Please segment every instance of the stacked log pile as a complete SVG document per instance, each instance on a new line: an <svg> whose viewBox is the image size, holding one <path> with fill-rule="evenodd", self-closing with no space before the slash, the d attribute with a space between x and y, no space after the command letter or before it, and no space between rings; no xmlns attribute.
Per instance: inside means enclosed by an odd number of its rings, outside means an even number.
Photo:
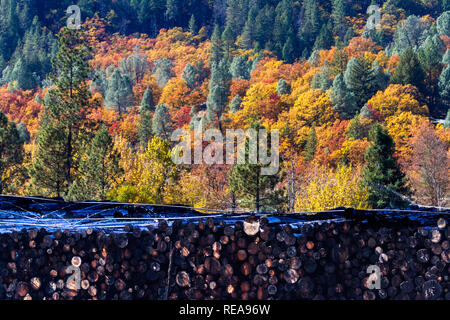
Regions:
<svg viewBox="0 0 450 320"><path fill-rule="evenodd" d="M163 220L157 228L139 229L128 226L121 232L108 232L88 229L80 232L57 231L51 234L44 230L29 229L0 235L0 299L49 300L78 299L244 299L361 299L365 300L384 299L450 299L450 228L394 227L387 228L354 222L307 224L297 229L289 226L269 225L267 220L254 221L250 219L230 225L208 219L197 224L176 222L170 226ZM366 272L369 265L377 265L381 270L380 289L371 289L369 282L375 279Z"/></svg>

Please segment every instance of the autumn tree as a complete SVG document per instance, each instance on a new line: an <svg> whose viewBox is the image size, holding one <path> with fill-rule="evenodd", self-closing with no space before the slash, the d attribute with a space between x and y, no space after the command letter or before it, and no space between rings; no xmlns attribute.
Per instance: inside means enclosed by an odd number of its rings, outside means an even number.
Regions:
<svg viewBox="0 0 450 320"><path fill-rule="evenodd" d="M173 163L171 156L171 150L168 143L159 137L154 136L149 142L147 147L143 152L139 152L132 162L134 162L128 173L127 178L119 187L114 189L111 193L112 198L121 202L132 202L156 204L168 204L173 203L174 199L178 199L178 195L177 182L179 178L179 167Z"/></svg>
<svg viewBox="0 0 450 320"><path fill-rule="evenodd" d="M450 162L448 157L446 145L441 141L433 128L427 123L423 123L417 130L415 135L412 140L413 154L411 158L411 164L409 167L408 174L415 192L416 198L420 200L420 203L427 204L434 206L444 206L448 197L448 193L450 189L449 171L450 167Z"/></svg>
<svg viewBox="0 0 450 320"><path fill-rule="evenodd" d="M361 183L361 179L357 172L352 171L352 167L341 165L334 171L330 168L322 167L312 167L310 176L301 192L297 197L295 208L297 212L314 211L322 211L340 207L348 207L358 209L365 209L369 207L368 201L369 197L368 188Z"/></svg>
<svg viewBox="0 0 450 320"><path fill-rule="evenodd" d="M395 147L393 139L388 134L386 129L379 124L375 124L369 132L369 140L371 144L365 155L366 164L363 171L363 179L364 183L369 189L369 205L375 208L383 208L388 206L394 208L402 206L406 203L401 196L409 192L406 186L406 178L404 174L401 170L394 155Z"/></svg>

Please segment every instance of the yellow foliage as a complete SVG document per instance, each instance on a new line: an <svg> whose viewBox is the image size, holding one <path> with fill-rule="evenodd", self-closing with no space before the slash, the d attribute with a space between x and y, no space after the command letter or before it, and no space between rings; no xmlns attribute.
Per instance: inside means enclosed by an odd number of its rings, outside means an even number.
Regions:
<svg viewBox="0 0 450 320"><path fill-rule="evenodd" d="M289 110L288 113L289 129L294 131L296 143L301 144L306 138L312 125L318 127L324 125L331 125L337 118L337 116L330 101L327 93L319 89L315 90L310 90L300 95L295 102L294 107Z"/></svg>
<svg viewBox="0 0 450 320"><path fill-rule="evenodd" d="M410 144L410 140L414 134L415 128L418 128L421 122L429 120L426 117L415 115L410 112L402 112L386 119L386 125L388 132L392 137L395 143L395 148L398 155L400 159L405 159L409 157L412 153L412 148Z"/></svg>
<svg viewBox="0 0 450 320"><path fill-rule="evenodd" d="M360 209L364 209L368 208L368 201L369 193L367 187L361 186L359 175L352 173L352 168L348 166L339 166L334 173L330 168L320 167L316 167L312 177L305 189L298 193L295 208L297 212L310 211L321 211L333 208L342 207L350 207Z"/></svg>
<svg viewBox="0 0 450 320"><path fill-rule="evenodd" d="M254 84L248 89L246 94L242 101L240 110L228 116L232 119L232 126L239 128L247 128L250 123L258 121L262 124L267 124L270 128L270 124L277 120L279 114L285 109L285 104L280 99L277 94L277 83L272 83L268 84L259 82Z"/></svg>
<svg viewBox="0 0 450 320"><path fill-rule="evenodd" d="M428 115L429 111L427 105L421 105L416 98L418 94L417 89L411 85L406 85L392 84L387 87L385 91L378 91L377 94L370 99L367 104L374 110L378 112L384 119L403 112L410 112L416 115Z"/></svg>
<svg viewBox="0 0 450 320"><path fill-rule="evenodd" d="M147 148L139 153L135 156L130 151L126 150L127 144L123 141L117 141L117 147L123 151L121 162L126 173L124 180L121 186L112 191L110 195L112 198L121 202L164 204L168 204L177 202L179 195L179 188L177 183L178 168L171 160L171 149L167 142L155 136L148 144Z"/></svg>

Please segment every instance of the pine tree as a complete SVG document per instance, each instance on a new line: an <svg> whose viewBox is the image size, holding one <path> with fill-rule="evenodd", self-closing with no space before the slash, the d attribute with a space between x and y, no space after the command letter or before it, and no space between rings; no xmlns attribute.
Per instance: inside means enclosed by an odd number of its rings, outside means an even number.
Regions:
<svg viewBox="0 0 450 320"><path fill-rule="evenodd" d="M349 28L348 26L346 33L344 37L344 45L348 45L350 40L354 37L356 36L355 32L352 26L350 26Z"/></svg>
<svg viewBox="0 0 450 320"><path fill-rule="evenodd" d="M282 51L282 59L289 63L292 63L295 59L295 49L294 44L293 37L288 37L286 41L283 46Z"/></svg>
<svg viewBox="0 0 450 320"><path fill-rule="evenodd" d="M255 39L255 34L254 27L256 22L256 18L258 11L255 6L254 7L250 9L247 20L244 27L241 37L241 40L240 45L243 49L248 50L253 48Z"/></svg>
<svg viewBox="0 0 450 320"><path fill-rule="evenodd" d="M257 213L264 209L276 207L281 203L283 195L283 190L276 190L276 186L281 179L282 178L280 173L273 175L261 175L261 170L262 166L260 163L256 164L250 164L248 159L249 149L249 142L247 138L246 143L246 156L245 154L246 164L238 164L234 166L229 177L229 185L231 190L236 196L240 198L240 206L244 207L253 208Z"/></svg>
<svg viewBox="0 0 450 320"><path fill-rule="evenodd" d="M221 37L224 48L224 56L228 59L230 59L231 55L231 51L234 46L234 36L233 32L230 27L231 26L227 26L222 33Z"/></svg>
<svg viewBox="0 0 450 320"><path fill-rule="evenodd" d="M345 18L345 6L343 0L333 0L332 5L333 30L337 36L341 39L343 39L345 35L346 31Z"/></svg>
<svg viewBox="0 0 450 320"><path fill-rule="evenodd" d="M250 78L249 68L247 63L247 59L243 56L239 55L236 55L233 59L232 64L231 62L230 70L232 77L232 79L244 79L249 80Z"/></svg>
<svg viewBox="0 0 450 320"><path fill-rule="evenodd" d="M226 19L226 27L229 27L233 32L233 38L235 39L242 31L246 22L248 13L248 1L236 0L227 0Z"/></svg>
<svg viewBox="0 0 450 320"><path fill-rule="evenodd" d="M158 85L162 88L166 85L170 78L174 77L175 75L173 71L173 61L168 58L161 58L155 61L154 62L154 66L153 73L154 73L157 80Z"/></svg>
<svg viewBox="0 0 450 320"><path fill-rule="evenodd" d="M401 55L398 63L391 79L391 83L404 85L411 84L415 86L420 90L424 90L424 81L425 75L420 63L415 52L409 48Z"/></svg>
<svg viewBox="0 0 450 320"><path fill-rule="evenodd" d="M132 84L136 84L142 80L145 74L149 70L149 66L148 64L146 55L142 54L138 45L133 49L133 54L120 60L119 63L119 70L122 75L126 75Z"/></svg>
<svg viewBox="0 0 450 320"><path fill-rule="evenodd" d="M318 36L315 41L313 48L317 50L329 49L333 43L332 31L331 28L331 24L330 22L326 24L323 24L321 28Z"/></svg>
<svg viewBox="0 0 450 320"><path fill-rule="evenodd" d="M404 50L410 49L417 50L422 44L426 38L430 28L430 24L424 20L419 18L414 15L409 15L407 19L399 24L394 35L394 39L393 52L399 54L403 54Z"/></svg>
<svg viewBox="0 0 450 320"><path fill-rule="evenodd" d="M159 136L164 139L168 139L171 129L171 120L169 111L168 107L164 104L160 104L156 106L156 108L155 113L154 113L152 121L152 130L155 135Z"/></svg>
<svg viewBox="0 0 450 320"><path fill-rule="evenodd" d="M224 52L223 43L221 35L220 28L218 24L216 24L212 35L211 38L210 56L209 61L211 67L218 64L220 61L224 56Z"/></svg>
<svg viewBox="0 0 450 320"><path fill-rule="evenodd" d="M348 89L344 81L342 74L339 74L334 80L329 95L331 103L332 102L334 109L342 118L347 119L352 119L359 109L357 103L356 103L354 94Z"/></svg>
<svg viewBox="0 0 450 320"><path fill-rule="evenodd" d="M278 95L289 94L291 90L290 86L285 80L281 78L277 83L277 91Z"/></svg>
<svg viewBox="0 0 450 320"><path fill-rule="evenodd" d="M230 112L234 113L240 110L240 108L242 100L239 95L235 95L232 100L230 106Z"/></svg>
<svg viewBox="0 0 450 320"><path fill-rule="evenodd" d="M443 71L440 76L438 85L439 87L440 95L443 101L447 103L447 107L450 103L450 67L446 67Z"/></svg>
<svg viewBox="0 0 450 320"><path fill-rule="evenodd" d="M222 115L228 102L228 98L230 85L231 75L229 72L229 65L227 60L222 60L217 66L213 66L209 86L209 94L206 102L207 112L207 118L209 122L217 121L218 128L222 131L222 127L221 120Z"/></svg>
<svg viewBox="0 0 450 320"><path fill-rule="evenodd" d="M443 13L442 14L436 21L436 28L439 35L444 36L449 36L450 34L450 11L447 11Z"/></svg>
<svg viewBox="0 0 450 320"><path fill-rule="evenodd" d="M365 155L366 164L363 171L363 181L369 188L370 195L369 200L370 205L375 208L383 208L388 206L393 208L397 208L405 205L405 202L399 194L403 195L408 193L406 186L406 178L399 165L394 157L395 146L392 137L388 134L386 129L379 124L375 124L369 132L369 140L371 144Z"/></svg>
<svg viewBox="0 0 450 320"><path fill-rule="evenodd" d="M67 135L64 124L58 121L53 122L48 110L44 110L44 114L41 116L40 125L40 129L38 134L36 143L38 151L33 160L33 165L30 171L33 185L39 188L42 195L50 195L54 194L59 197L66 193L68 185L66 170L67 162L66 158L68 153L66 139L67 141Z"/></svg>
<svg viewBox="0 0 450 320"><path fill-rule="evenodd" d="M365 127L362 124L360 120L360 116L356 115L350 122L348 126L347 132L347 136L355 140L366 138L367 134Z"/></svg>
<svg viewBox="0 0 450 320"><path fill-rule="evenodd" d="M0 110L0 194L3 194L11 183L18 171L19 167L23 160L24 149L23 146L24 141L21 137L15 123L9 121L5 115Z"/></svg>
<svg viewBox="0 0 450 320"><path fill-rule="evenodd" d="M189 32L193 34L194 36L197 33L198 29L197 25L196 24L196 20L194 14L192 14L190 19L189 22L188 29L189 27Z"/></svg>
<svg viewBox="0 0 450 320"><path fill-rule="evenodd" d="M447 112L446 117L444 121L444 128L448 129L449 127L450 129L450 107L449 110Z"/></svg>
<svg viewBox="0 0 450 320"><path fill-rule="evenodd" d="M431 109L432 114L435 114L436 111L442 111L437 109L438 99L438 86L439 76L441 72L443 67L442 62L442 58L445 52L445 45L439 35L435 35L433 36L429 36L425 41L420 47L418 51L418 57L426 74L425 83L427 89L428 103Z"/></svg>
<svg viewBox="0 0 450 320"><path fill-rule="evenodd" d="M303 154L306 161L312 161L314 158L316 151L318 141L317 140L316 131L314 126L312 126L308 135L307 138Z"/></svg>
<svg viewBox="0 0 450 320"><path fill-rule="evenodd" d="M288 62L292 62L295 58L296 53L295 50L295 44L293 39L295 39L295 32L293 24L292 15L292 8L291 4L289 0L282 0L277 6L275 12L276 13L273 30L273 40L275 44L275 51L279 57Z"/></svg>
<svg viewBox="0 0 450 320"><path fill-rule="evenodd" d="M324 91L328 90L331 86L333 82L333 80L331 80L330 75L329 66L327 61L326 60L322 67L321 67L319 72L315 74L311 82L311 88L314 89L320 89Z"/></svg>
<svg viewBox="0 0 450 320"><path fill-rule="evenodd" d="M108 81L108 85L107 89L105 93L105 104L107 108L116 110L119 114L121 116L123 112L125 112L127 108L132 102L132 84L130 80L127 75L123 75L117 67L112 74Z"/></svg>
<svg viewBox="0 0 450 320"><path fill-rule="evenodd" d="M168 21L169 20L170 21L175 20L178 15L178 9L179 11L178 5L178 1L176 0L167 0L166 5L166 10L165 14Z"/></svg>
<svg viewBox="0 0 450 320"><path fill-rule="evenodd" d="M152 136L152 123L153 113L155 110L153 99L153 95L151 89L147 87L142 99L140 107L140 120L138 130L138 136L140 144L145 147Z"/></svg>
<svg viewBox="0 0 450 320"><path fill-rule="evenodd" d="M379 90L383 90L387 84L386 77L376 62L371 66L369 62L362 57L358 58L352 58L348 63L346 71L344 73L344 80L348 89L353 92L358 107L362 106Z"/></svg>
<svg viewBox="0 0 450 320"><path fill-rule="evenodd" d="M185 81L187 85L190 89L194 89L196 81L197 71L195 67L191 64L189 63L188 62L183 70L181 77Z"/></svg>
<svg viewBox="0 0 450 320"><path fill-rule="evenodd" d="M53 62L55 73L50 76L54 86L49 91L45 101L44 116L38 136L38 148L35 155L34 162L33 178L36 184L48 189L50 194L55 193L59 196L66 193L73 180L73 175L78 167L80 151L82 141L86 139L86 131L91 123L86 118L94 107L90 101L91 96L87 83L90 67L88 63L90 54L89 48L78 31L65 28L58 34L58 44L59 50Z"/></svg>
<svg viewBox="0 0 450 320"><path fill-rule="evenodd" d="M96 200L101 201L106 200L108 193L117 180L121 171L119 167L119 153L113 149L113 140L106 127L102 126L93 138L87 148L84 161L80 163L80 175L69 188L69 198L75 200Z"/></svg>

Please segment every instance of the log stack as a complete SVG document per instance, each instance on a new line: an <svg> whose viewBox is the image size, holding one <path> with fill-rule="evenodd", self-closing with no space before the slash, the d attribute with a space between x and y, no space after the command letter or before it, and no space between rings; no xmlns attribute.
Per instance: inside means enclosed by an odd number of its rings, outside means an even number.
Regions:
<svg viewBox="0 0 450 320"><path fill-rule="evenodd" d="M0 299L45 300L91 299L95 300L166 299L240 299L355 299L360 300L393 299L409 300L418 299L450 299L450 228L428 228L409 226L387 228L358 222L306 224L298 228L270 224L265 218L252 218L232 225L207 219L196 224L177 221L170 225L164 220L156 228L141 229L128 226L119 232L108 232L89 229L78 232L60 231L49 233L45 229L16 231L0 235ZM378 279L366 271L371 264L380 268L380 289L371 289L369 283Z"/></svg>

